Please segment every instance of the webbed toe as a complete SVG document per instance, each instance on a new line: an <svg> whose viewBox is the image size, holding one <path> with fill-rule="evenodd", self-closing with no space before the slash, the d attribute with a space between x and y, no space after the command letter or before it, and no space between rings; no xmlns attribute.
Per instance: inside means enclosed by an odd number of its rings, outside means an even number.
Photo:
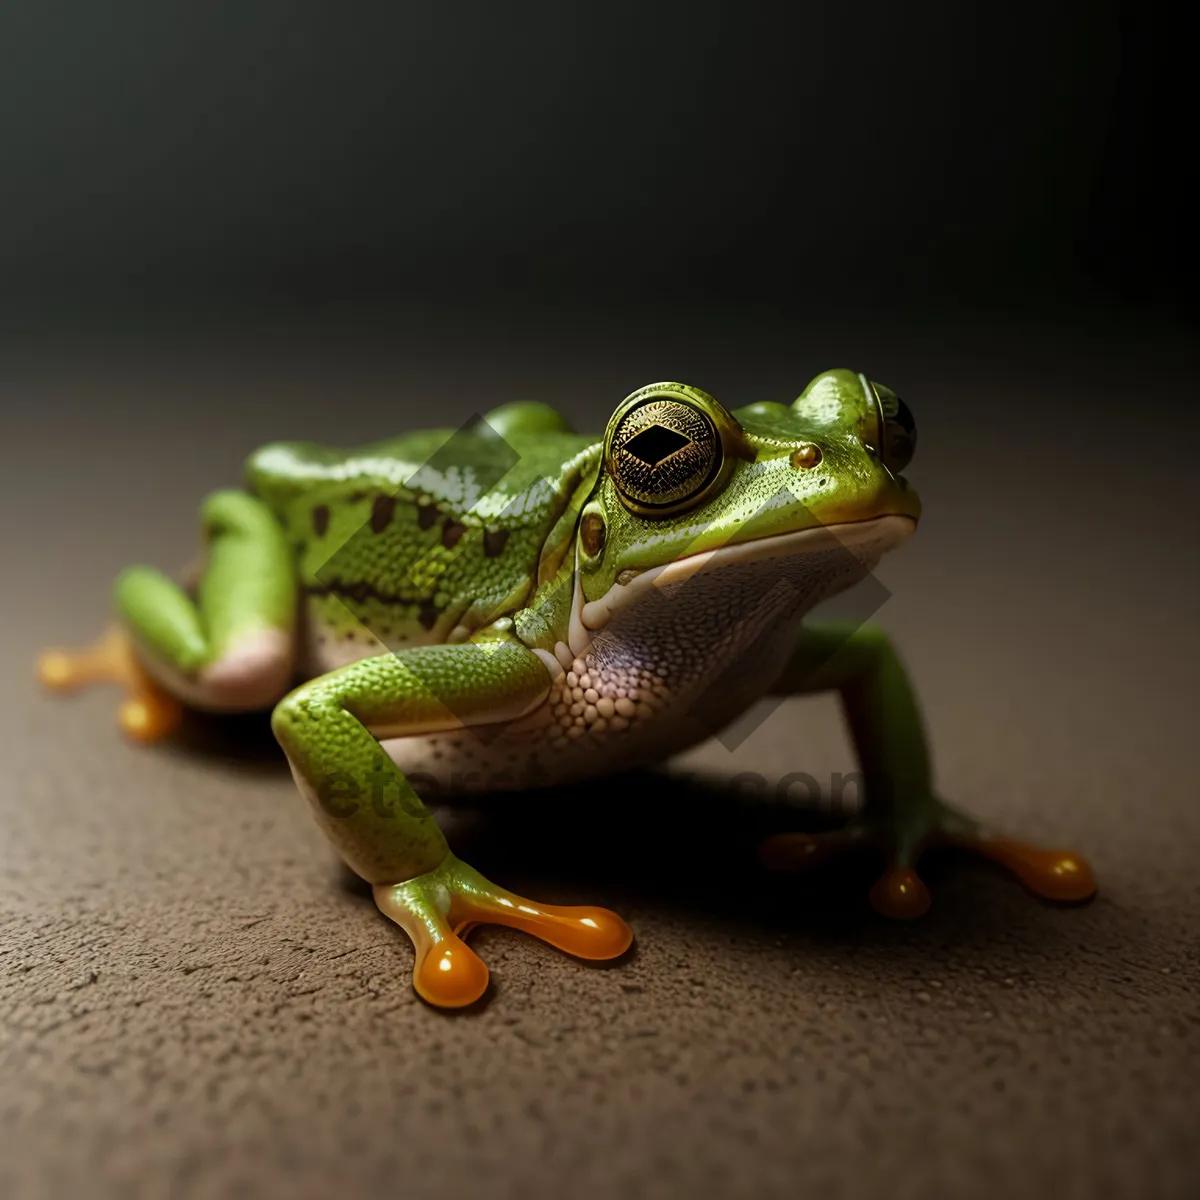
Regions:
<svg viewBox="0 0 1200 1200"><path fill-rule="evenodd" d="M373 894L381 911L407 931L415 949L413 987L424 1000L438 1007L463 1007L482 997L490 981L487 967L463 939L478 924L496 924L518 929L574 956L593 961L612 959L625 952L633 941L632 929L616 914L601 907L549 905L526 899L495 885L451 854L438 869L401 884L375 886Z"/></svg>

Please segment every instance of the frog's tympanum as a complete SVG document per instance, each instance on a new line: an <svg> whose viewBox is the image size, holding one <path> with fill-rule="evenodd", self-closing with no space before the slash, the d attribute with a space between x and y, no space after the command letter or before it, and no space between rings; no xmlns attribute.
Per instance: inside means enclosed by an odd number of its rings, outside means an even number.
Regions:
<svg viewBox="0 0 1200 1200"><path fill-rule="evenodd" d="M823 835L779 834L762 847L769 867L799 866L842 848L875 847L888 864L870 899L887 916L916 917L930 901L914 867L926 846L948 843L970 847L1006 866L1034 891L1059 900L1083 900L1096 890L1088 865L1072 853L1039 849L993 834L936 797L918 704L888 637L870 625L800 622L814 605L859 580L916 528L921 505L903 475L917 440L911 413L892 391L851 370L818 375L792 404L758 403L732 413L698 388L670 382L643 387L617 407L602 438L576 434L556 411L536 403L507 404L462 429L414 433L347 452L297 443L268 445L249 458L247 490L215 492L201 506L205 562L185 586L146 566L127 569L115 584L117 627L102 643L82 653L50 652L39 663L43 681L61 689L104 677L126 683L120 723L132 737L148 741L171 731L184 705L209 710L273 709L272 727L322 829L352 869L371 884L377 904L415 943L415 990L436 1006L465 1006L485 992L489 972L462 937L483 921L514 926L584 959L611 959L628 949L633 933L620 917L601 907L551 907L505 891L456 857L418 794L452 795L571 783L663 760L721 729L762 696L839 692L866 782L863 812L844 829Z"/></svg>

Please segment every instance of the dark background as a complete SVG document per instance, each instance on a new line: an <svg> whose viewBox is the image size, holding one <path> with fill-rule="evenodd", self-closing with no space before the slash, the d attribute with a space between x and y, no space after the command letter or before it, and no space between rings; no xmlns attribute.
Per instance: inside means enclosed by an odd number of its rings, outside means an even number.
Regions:
<svg viewBox="0 0 1200 1200"><path fill-rule="evenodd" d="M1173 62L1172 34L1145 5L1104 3L735 4L707 0L651 4L178 3L138 0L114 5L11 2L0 11L0 296L13 321L37 313L160 316L171 307L230 311L508 302L555 308L568 304L797 309L1057 311L1073 305L1177 315L1194 293L1185 254L1192 208L1188 84Z"/></svg>
<svg viewBox="0 0 1200 1200"><path fill-rule="evenodd" d="M1200 967L1196 447L1200 440L1191 237L1190 43L1137 4L656 4L20 3L0 4L0 1192L7 1200L248 1197L503 1200L978 1196L990 1200L1194 1200ZM870 609L901 651L922 701L942 795L1007 833L1085 854L1101 885L1086 907L1044 905L966 855L922 860L934 907L917 923L885 923L865 900L880 864L840 862L815 879L765 879L752 852L757 836L800 819L784 805L740 806L728 781L749 770L777 785L799 770L825 781L855 764L832 697L798 698L749 715L745 742L713 740L656 775L461 813L447 822L455 850L498 883L547 902L608 904L632 923L635 951L595 970L506 929L471 934L494 985L475 1011L448 1017L412 993L410 947L339 866L299 797L265 720L193 722L180 740L144 750L119 738L113 688L49 698L33 682L37 651L94 637L108 619L113 576L132 561L173 570L194 558L200 498L239 479L243 457L260 442L298 436L345 446L534 396L598 431L621 398L651 380L684 379L730 404L791 397L830 366L861 368L904 395L921 431L909 477L925 505L918 536L844 599L856 618Z"/></svg>

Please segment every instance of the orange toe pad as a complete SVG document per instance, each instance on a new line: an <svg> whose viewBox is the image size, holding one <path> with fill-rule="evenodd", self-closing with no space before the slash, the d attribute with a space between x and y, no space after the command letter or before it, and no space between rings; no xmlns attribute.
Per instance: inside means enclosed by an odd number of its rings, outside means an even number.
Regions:
<svg viewBox="0 0 1200 1200"><path fill-rule="evenodd" d="M788 832L767 837L759 846L759 858L764 867L773 871L793 871L816 865L828 859L831 847L829 834L822 837L798 832Z"/></svg>
<svg viewBox="0 0 1200 1200"><path fill-rule="evenodd" d="M928 889L912 869L907 867L893 866L880 878L870 891L870 900L874 908L883 915L895 919L907 920L921 916L930 909L931 901Z"/></svg>
<svg viewBox="0 0 1200 1200"><path fill-rule="evenodd" d="M133 740L146 743L160 740L176 730L181 722L183 713L182 706L171 697L158 690L147 690L124 701L119 709L118 720L123 731Z"/></svg>
<svg viewBox="0 0 1200 1200"><path fill-rule="evenodd" d="M440 1007L462 1007L480 999L488 985L489 973L485 963L456 935L452 934L430 946L416 964L413 981L416 991L426 1001Z"/></svg>
<svg viewBox="0 0 1200 1200"><path fill-rule="evenodd" d="M490 896L473 895L463 904L465 920L472 924L479 922L505 925L530 934L576 957L596 961L614 958L625 952L633 941L632 929L618 915L604 908L589 906L559 906L537 903L506 893L500 893Z"/></svg>
<svg viewBox="0 0 1200 1200"><path fill-rule="evenodd" d="M1097 885L1093 871L1087 861L1070 851L1043 848L1005 838L982 838L968 843L971 848L1008 868L1032 891L1046 898L1059 901L1084 901L1096 893Z"/></svg>

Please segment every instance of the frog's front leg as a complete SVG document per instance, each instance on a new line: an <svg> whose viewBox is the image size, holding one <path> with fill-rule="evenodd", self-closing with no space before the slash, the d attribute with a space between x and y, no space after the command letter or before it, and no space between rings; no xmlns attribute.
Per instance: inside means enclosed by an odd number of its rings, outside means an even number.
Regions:
<svg viewBox="0 0 1200 1200"><path fill-rule="evenodd" d="M98 644L81 651L51 650L41 656L38 667L43 684L55 690L69 690L95 682L123 683L127 694L118 714L124 732L141 741L153 741L174 729L184 705L220 711L269 709L292 683L296 594L294 566L283 529L264 503L244 492L220 491L208 497L201 509L206 554L193 597L156 569L137 565L124 571L114 585L118 623Z"/></svg>
<svg viewBox="0 0 1200 1200"><path fill-rule="evenodd" d="M550 906L530 901L495 886L451 853L442 832L381 744L382 740L460 728L469 737L471 727L513 720L545 701L551 679L542 660L517 641L501 639L492 642L429 646L363 660L305 684L278 704L271 722L302 792L310 801L320 825L352 869L371 884L378 908L407 931L415 946L414 987L424 999L438 1006L458 1007L475 1001L487 987L488 969L459 936L476 923L496 923L520 928L570 953L588 959L609 959L627 950L633 935L621 918L603 908Z"/></svg>
<svg viewBox="0 0 1200 1200"><path fill-rule="evenodd" d="M918 705L905 670L887 636L875 627L833 623L803 629L793 656L773 691L785 695L837 689L862 767L865 795L862 815L844 828L824 835L785 833L766 840L761 851L768 865L783 869L794 868L842 849L873 848L887 854L890 866L871 891L872 904L885 915L901 918L920 916L929 906L929 893L914 869L920 854L931 845L948 844L972 849L1010 869L1031 891L1058 901L1081 901L1095 894L1096 884L1090 866L1073 852L1041 848L1001 836L941 801L933 791L929 750Z"/></svg>

